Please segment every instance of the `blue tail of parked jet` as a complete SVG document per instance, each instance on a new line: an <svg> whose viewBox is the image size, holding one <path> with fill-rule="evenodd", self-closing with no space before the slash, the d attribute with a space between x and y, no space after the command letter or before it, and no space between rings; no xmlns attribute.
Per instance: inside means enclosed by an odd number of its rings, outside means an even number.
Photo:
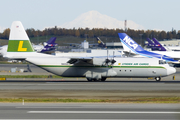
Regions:
<svg viewBox="0 0 180 120"><path fill-rule="evenodd" d="M160 44L156 38L153 38L154 44L155 42L155 47L157 47L159 51L166 51L166 49Z"/></svg>
<svg viewBox="0 0 180 120"><path fill-rule="evenodd" d="M49 45L50 43L52 47L52 44L54 46L58 44L54 42L57 40L56 39L56 37L51 37L47 42Z"/></svg>
<svg viewBox="0 0 180 120"><path fill-rule="evenodd" d="M154 37L153 39L153 43L152 40L149 38L147 38L148 44L146 44L149 49L150 47L152 51L166 51L166 50Z"/></svg>
<svg viewBox="0 0 180 120"><path fill-rule="evenodd" d="M56 39L56 37L51 37L48 41L44 43L44 47L42 51L40 52L43 52L55 50L55 47L59 44L55 43Z"/></svg>
<svg viewBox="0 0 180 120"><path fill-rule="evenodd" d="M125 33L118 33L120 39L123 45L124 50L128 52L132 52L136 54L140 54L139 55L151 58L153 57L166 60L166 61L171 62L179 62L173 59L168 56L161 54L156 53L144 50L141 46L140 46L131 38Z"/></svg>
<svg viewBox="0 0 180 120"><path fill-rule="evenodd" d="M153 38L153 41L155 44L160 46L161 45L156 38Z"/></svg>
<svg viewBox="0 0 180 120"><path fill-rule="evenodd" d="M151 48L152 51L157 50L159 49L155 47L155 43L153 42L152 41L150 38L147 38L148 44L144 44L147 45L147 48Z"/></svg>
<svg viewBox="0 0 180 120"><path fill-rule="evenodd" d="M147 38L148 44L146 44L147 46L151 48L152 47L154 47L154 44L150 38Z"/></svg>

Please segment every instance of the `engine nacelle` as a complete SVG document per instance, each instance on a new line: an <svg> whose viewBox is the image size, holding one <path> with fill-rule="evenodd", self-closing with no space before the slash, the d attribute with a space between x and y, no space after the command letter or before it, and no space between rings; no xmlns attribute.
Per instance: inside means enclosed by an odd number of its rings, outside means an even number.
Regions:
<svg viewBox="0 0 180 120"><path fill-rule="evenodd" d="M113 59L97 58L93 58L92 60L92 64L95 65L100 66L104 66L113 65L116 61Z"/></svg>
<svg viewBox="0 0 180 120"><path fill-rule="evenodd" d="M105 62L105 59L103 58L93 58L92 60L92 64L95 65L99 66L103 66Z"/></svg>
<svg viewBox="0 0 180 120"><path fill-rule="evenodd" d="M101 74L93 73L91 74L86 74L86 78L99 80L102 78Z"/></svg>
<svg viewBox="0 0 180 120"><path fill-rule="evenodd" d="M88 71L86 74L86 78L99 80L103 78L101 77L115 77L117 74L113 69L109 69L105 71Z"/></svg>

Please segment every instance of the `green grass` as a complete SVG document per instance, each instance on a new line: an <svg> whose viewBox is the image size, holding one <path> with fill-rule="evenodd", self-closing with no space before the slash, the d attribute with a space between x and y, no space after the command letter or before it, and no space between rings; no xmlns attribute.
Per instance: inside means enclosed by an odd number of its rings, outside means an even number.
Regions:
<svg viewBox="0 0 180 120"><path fill-rule="evenodd" d="M180 97L155 97L153 98L131 98L115 100L105 99L66 99L50 98L0 98L0 102L6 102L11 103L22 102L24 99L24 102L28 102L35 103L33 102L44 103L180 103Z"/></svg>
<svg viewBox="0 0 180 120"><path fill-rule="evenodd" d="M155 97L151 98L141 98L137 99L137 101L135 102L140 103L180 103L180 97Z"/></svg>

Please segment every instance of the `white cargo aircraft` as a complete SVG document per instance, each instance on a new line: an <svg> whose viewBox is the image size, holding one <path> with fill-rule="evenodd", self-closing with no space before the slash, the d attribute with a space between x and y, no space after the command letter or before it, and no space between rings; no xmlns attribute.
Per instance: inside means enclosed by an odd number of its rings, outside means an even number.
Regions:
<svg viewBox="0 0 180 120"><path fill-rule="evenodd" d="M156 58L119 58L115 57L111 58L103 57L93 57L88 56L88 57L84 56L80 57L69 57L71 56L64 57L56 56L45 54L35 52L21 22L19 21L15 21L14 23L13 21L11 28L9 41L8 46L7 53L4 57L11 59L23 59L39 67L57 75L67 77L86 77L88 81L97 80L105 81L107 77L133 77L144 78L153 77L158 81L160 81L162 76L163 77L167 76L176 72L175 68L171 67L165 62Z"/></svg>

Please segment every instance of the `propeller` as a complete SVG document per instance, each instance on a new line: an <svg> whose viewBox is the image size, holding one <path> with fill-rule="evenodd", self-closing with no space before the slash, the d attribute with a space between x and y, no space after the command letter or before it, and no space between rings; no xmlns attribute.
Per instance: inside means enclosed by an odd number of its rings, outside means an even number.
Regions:
<svg viewBox="0 0 180 120"><path fill-rule="evenodd" d="M105 61L105 65L108 66L108 64L110 61L108 58L108 52L109 52L107 48L107 59Z"/></svg>
<svg viewBox="0 0 180 120"><path fill-rule="evenodd" d="M113 53L113 59L110 60L108 57L108 54L109 52L107 48L107 59L105 61L105 65L107 66L112 65L117 61L115 60L114 59L114 50Z"/></svg>
<svg viewBox="0 0 180 120"><path fill-rule="evenodd" d="M113 53L113 59L111 61L111 65L112 65L117 61L115 60L114 59L114 50Z"/></svg>

